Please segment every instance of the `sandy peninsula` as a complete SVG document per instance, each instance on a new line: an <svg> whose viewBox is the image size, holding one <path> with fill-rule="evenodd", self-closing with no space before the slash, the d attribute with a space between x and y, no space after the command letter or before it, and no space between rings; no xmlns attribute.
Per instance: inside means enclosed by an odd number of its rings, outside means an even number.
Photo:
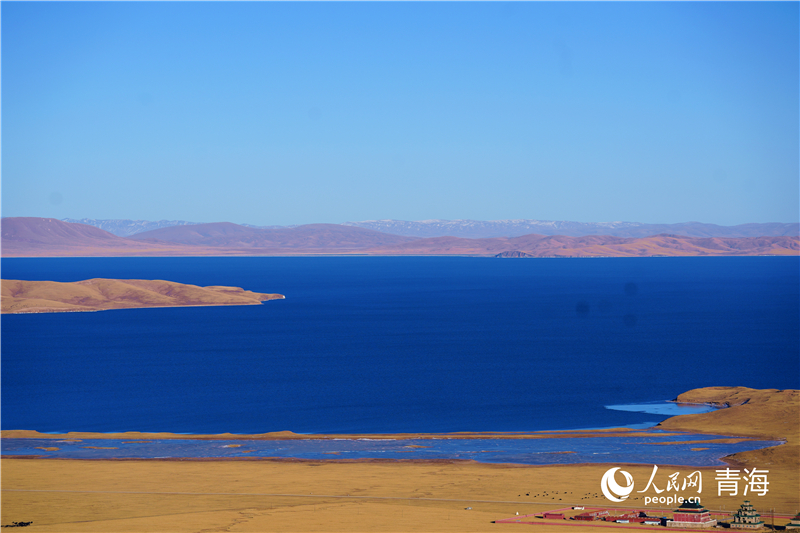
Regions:
<svg viewBox="0 0 800 533"><path fill-rule="evenodd" d="M253 305L269 300L284 299L283 295L250 292L238 287L216 286L202 287L161 280L125 280L97 278L75 282L2 280L1 313L28 313L82 311L93 311L117 309L196 306Z"/></svg>
<svg viewBox="0 0 800 533"><path fill-rule="evenodd" d="M561 508L569 516L581 512L572 506L615 508L600 492L599 480L611 464L588 464L547 466L495 465L464 461L334 461L266 460L63 460L3 457L2 462L2 524L32 521L27 532L155 532L376 531L448 531L481 532L524 530L526 524L494 523L507 518L528 515L538 532L580 531L568 526L572 521L548 521L534 516ZM723 387L700 389L681 395L680 400L729 405L726 409L700 415L685 415L665 420L660 428L784 440L784 445L729 457L731 468L756 467L769 470L770 491L765 495L750 497L768 524L774 507L776 525L784 525L800 505L800 472L796 448L800 440L800 391L759 390ZM717 496L714 481L716 467L700 468L705 484L701 502L722 518L739 506L744 497ZM638 480L648 480L653 465L621 465ZM643 495L637 495L617 509L644 509ZM698 470L694 467L658 465L665 474ZM669 514L672 508L648 506L650 514ZM2 437L23 437L24 433L3 431ZM73 433L52 438L77 438L92 435ZM122 434L143 440L148 434ZM595 522L600 528L612 525Z"/></svg>

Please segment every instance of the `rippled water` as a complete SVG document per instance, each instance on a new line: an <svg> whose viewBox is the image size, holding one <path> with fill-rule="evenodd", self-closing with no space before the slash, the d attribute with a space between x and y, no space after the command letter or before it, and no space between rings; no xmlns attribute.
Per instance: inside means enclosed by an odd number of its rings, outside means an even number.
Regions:
<svg viewBox="0 0 800 533"><path fill-rule="evenodd" d="M88 459L109 458L234 458L257 457L338 460L344 459L439 460L471 460L487 463L547 464L610 463L675 464L697 466L710 466L723 464L718 458L734 453L779 444L773 441L750 441L734 444L706 442L719 437L686 434L665 436L655 433L649 437L617 437L522 439L320 439L294 440L174 440L128 441L116 439L88 439L77 441L46 439L2 439L2 453L8 455L38 455L47 457ZM49 451L42 448L59 448ZM670 444L695 441L683 444Z"/></svg>

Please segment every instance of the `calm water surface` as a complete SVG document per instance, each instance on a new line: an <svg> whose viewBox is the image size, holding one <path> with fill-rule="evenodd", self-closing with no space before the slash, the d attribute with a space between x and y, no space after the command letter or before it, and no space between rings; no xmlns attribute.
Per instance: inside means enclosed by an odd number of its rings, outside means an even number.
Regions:
<svg viewBox="0 0 800 533"><path fill-rule="evenodd" d="M444 258L337 257L331 258L126 258L2 259L3 279L74 281L96 277L158 279L201 285L233 285L255 291L285 293L286 299L255 306L124 310L95 312L2 316L2 428L48 431L164 431L190 433L255 433L290 430L301 433L367 433L475 431L519 431L602 427L657 423L668 415L604 408L671 399L693 387L737 385L759 388L800 388L800 263L798 258L665 258L505 260L489 258Z"/></svg>

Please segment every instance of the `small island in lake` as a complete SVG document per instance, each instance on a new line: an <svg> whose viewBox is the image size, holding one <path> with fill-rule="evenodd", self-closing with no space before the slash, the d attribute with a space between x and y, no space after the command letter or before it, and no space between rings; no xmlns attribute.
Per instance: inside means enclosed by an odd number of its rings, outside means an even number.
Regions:
<svg viewBox="0 0 800 533"><path fill-rule="evenodd" d="M77 282L2 280L1 313L26 313L80 311L91 311L115 309L166 307L238 305L254 305L265 301L285 298L280 294L257 293L236 287L220 286L203 287L161 280L124 280L96 278Z"/></svg>

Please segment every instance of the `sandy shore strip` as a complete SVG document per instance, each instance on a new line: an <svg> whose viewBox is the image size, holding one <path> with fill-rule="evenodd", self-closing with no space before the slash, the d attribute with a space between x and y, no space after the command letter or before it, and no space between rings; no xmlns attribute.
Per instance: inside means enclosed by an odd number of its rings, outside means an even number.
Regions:
<svg viewBox="0 0 800 533"><path fill-rule="evenodd" d="M356 440L364 439L379 440L444 439L539 439L562 438L639 437L653 436L652 431L639 429L613 428L610 429L585 430L540 431L527 433L511 432L471 432L372 434L301 434L285 431L257 434L234 434L230 433L212 434L180 434L163 432L157 433L130 432L112 433L84 432L52 433L42 433L32 430L0 430L0 438L30 438L63 440L114 439L147 440L178 440L182 439L203 440ZM682 435L684 431L660 432L660 436Z"/></svg>

